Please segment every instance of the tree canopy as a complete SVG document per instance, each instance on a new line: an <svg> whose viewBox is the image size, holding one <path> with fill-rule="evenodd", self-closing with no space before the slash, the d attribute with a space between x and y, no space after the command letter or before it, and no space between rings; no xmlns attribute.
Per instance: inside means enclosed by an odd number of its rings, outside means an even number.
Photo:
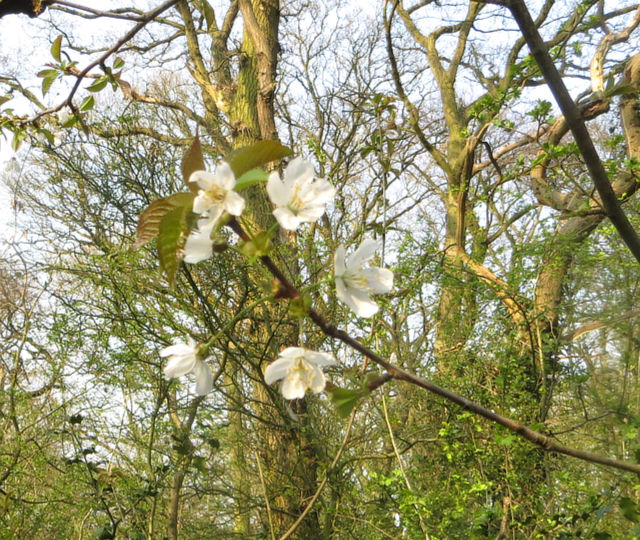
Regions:
<svg viewBox="0 0 640 540"><path fill-rule="evenodd" d="M0 538L578 538L640 538L637 475L640 470L640 328L638 182L640 151L638 28L640 5L628 0L385 0L371 5L345 0L179 0L117 3L107 8L56 0L30 5L29 38L12 52L2 39L0 78L0 145L16 152L3 175L10 198L13 223L0 257ZM0 1L0 36L25 21Z"/></svg>

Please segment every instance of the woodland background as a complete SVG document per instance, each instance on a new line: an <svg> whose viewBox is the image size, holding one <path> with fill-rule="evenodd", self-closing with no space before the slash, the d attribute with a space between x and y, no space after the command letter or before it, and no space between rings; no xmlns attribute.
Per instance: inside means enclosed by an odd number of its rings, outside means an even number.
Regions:
<svg viewBox="0 0 640 540"><path fill-rule="evenodd" d="M281 237L273 258L299 286L313 285L330 271L334 249L342 242L354 248L366 234L385 242L378 264L393 268L396 285L373 320L355 319L326 287L312 290L314 307L369 347L406 370L539 431L560 444L637 464L640 460L640 279L638 264L609 220L577 145L510 11L503 6L458 0L382 1L369 4L346 0L180 0L155 4L122 0L104 10L65 2L0 2L0 145L18 150L2 176L11 199L11 233L5 234L0 257L0 538L333 538L337 539L428 538L639 538L638 475L542 449L503 427L406 382L391 379L359 402L349 417L341 418L326 394L288 403L263 378L264 367L301 336L307 347L334 353L341 363L327 372L333 384L352 389L380 369L270 298L268 277L232 250L194 266L181 265L175 287L169 287L158 266L154 245L133 250L138 215L155 199L183 189L179 162L198 129L209 167L232 150L262 139L276 139L316 163L316 172L337 187L336 201L322 221ZM525 2L590 132L616 198L635 230L640 230L638 187L640 123L637 115L639 7L627 0L546 0ZM189 380L165 381L158 351L186 335L202 343L213 336L214 391L204 398L194 396ZM262 185L247 194L257 227L274 222ZM29 32L17 53L6 36L20 14L30 11Z"/></svg>

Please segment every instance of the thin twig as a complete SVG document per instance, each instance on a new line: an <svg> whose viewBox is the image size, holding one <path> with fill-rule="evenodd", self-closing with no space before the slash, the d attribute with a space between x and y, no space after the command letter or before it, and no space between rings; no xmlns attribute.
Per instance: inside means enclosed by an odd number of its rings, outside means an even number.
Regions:
<svg viewBox="0 0 640 540"><path fill-rule="evenodd" d="M634 473L640 474L640 464L631 463L626 461L608 457L566 446L558 443L549 437L528 427L520 422L504 416L447 389L439 386L423 378L408 372L384 359L343 330L338 328L329 322L318 312L310 307L308 314L311 319L322 331L326 335L339 340L385 369L390 376L398 380L402 380L424 389L504 427L549 452L556 452L583 460ZM300 297L300 293L269 256L261 256L260 261L272 274L279 282L278 298L294 299ZM251 238L233 216L227 225L243 240L248 242Z"/></svg>

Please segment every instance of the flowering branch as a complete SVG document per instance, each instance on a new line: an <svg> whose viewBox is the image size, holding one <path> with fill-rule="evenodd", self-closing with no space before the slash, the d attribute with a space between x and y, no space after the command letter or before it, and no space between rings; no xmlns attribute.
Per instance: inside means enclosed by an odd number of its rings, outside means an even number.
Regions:
<svg viewBox="0 0 640 540"><path fill-rule="evenodd" d="M325 335L339 340L386 370L386 375L379 381L373 381L375 389L392 378L404 381L424 389L506 428L548 452L555 452L591 462L638 474L640 475L640 465L559 444L550 437L528 427L520 422L504 416L445 388L439 386L428 380L408 372L384 359L343 330L330 323L325 317L311 307L308 311L308 316ZM301 297L300 293L268 255L259 257L260 262L264 265L279 283L278 297L294 299ZM250 237L235 218L231 218L227 225L244 241L249 241Z"/></svg>

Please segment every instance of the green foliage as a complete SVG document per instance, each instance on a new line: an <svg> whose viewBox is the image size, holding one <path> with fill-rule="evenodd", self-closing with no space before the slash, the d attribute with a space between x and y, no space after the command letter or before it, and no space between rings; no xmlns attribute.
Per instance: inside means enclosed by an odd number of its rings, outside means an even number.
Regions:
<svg viewBox="0 0 640 540"><path fill-rule="evenodd" d="M256 168L292 155L292 150L282 145L279 141L264 140L235 150L225 158L237 178Z"/></svg>

